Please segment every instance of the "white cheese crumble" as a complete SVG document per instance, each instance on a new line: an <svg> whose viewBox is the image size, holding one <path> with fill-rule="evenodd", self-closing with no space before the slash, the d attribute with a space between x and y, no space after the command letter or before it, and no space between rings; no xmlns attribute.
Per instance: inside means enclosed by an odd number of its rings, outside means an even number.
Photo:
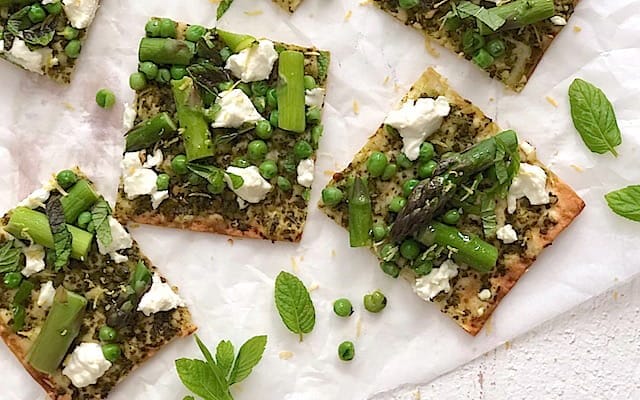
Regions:
<svg viewBox="0 0 640 400"><path fill-rule="evenodd" d="M237 128L246 123L250 123L254 124L264 119L258 112L248 96L241 89L231 89L233 90L221 92L216 100L216 104L220 105L221 108L217 115L215 120L212 124L212 128Z"/></svg>
<svg viewBox="0 0 640 400"><path fill-rule="evenodd" d="M297 180L298 184L308 188L312 185L314 178L314 168L315 164L313 159L307 159L300 161L297 167Z"/></svg>
<svg viewBox="0 0 640 400"><path fill-rule="evenodd" d="M437 296L441 291L447 293L451 290L450 279L457 276L459 266L450 260L445 260L440 267L434 269L427 275L417 278L414 287L414 292L420 297L425 300L430 300Z"/></svg>
<svg viewBox="0 0 640 400"><path fill-rule="evenodd" d="M49 63L52 57L52 50L47 48L33 50L29 49L24 41L18 38L15 38L12 45L11 49L5 53L8 60L23 67L27 70L41 74L44 74L43 66L50 64Z"/></svg>
<svg viewBox="0 0 640 400"><path fill-rule="evenodd" d="M429 136L439 129L443 121L443 117L447 116L450 111L450 107L449 103L445 97L440 96L436 99L430 98L419 98L415 102L409 101L403 104L401 108L391 111L385 120L384 123L398 130L403 139L403 152L412 161L418 159L420 146Z"/></svg>
<svg viewBox="0 0 640 400"><path fill-rule="evenodd" d="M168 311L185 305L183 300L175 293L169 284L162 282L161 278L156 273L153 276L151 289L144 294L139 303L137 310L143 312L144 315L149 316L152 314L163 311Z"/></svg>
<svg viewBox="0 0 640 400"><path fill-rule="evenodd" d="M55 295L55 289L52 281L48 281L41 285L37 301L37 305L46 309L48 309L53 303Z"/></svg>
<svg viewBox="0 0 640 400"><path fill-rule="evenodd" d="M41 3L41 4L45 5L54 3L58 0L42 0Z"/></svg>
<svg viewBox="0 0 640 400"><path fill-rule="evenodd" d="M148 156L143 165L140 159L143 153L142 151L125 153L121 165L124 191L128 199L131 200L142 195L151 195L152 209L156 209L168 196L168 191L158 191L156 183L158 175L152 168L163 162L163 154L159 149L154 152L153 156Z"/></svg>
<svg viewBox="0 0 640 400"><path fill-rule="evenodd" d="M134 127L134 123L137 116L137 112L135 108L131 105L129 103L125 103L124 107L123 116L123 128L127 131L129 131Z"/></svg>
<svg viewBox="0 0 640 400"><path fill-rule="evenodd" d="M110 215L108 220L111 232L112 240L108 246L103 245L101 241L98 240L98 249L101 254L110 256L114 262L119 263L127 261L128 257L118 253L118 251L130 248L133 244L132 238L122 225L117 220Z"/></svg>
<svg viewBox="0 0 640 400"><path fill-rule="evenodd" d="M325 89L321 88L314 88L312 89L307 89L305 92L305 105L310 107L314 107L320 109L324 102L325 93Z"/></svg>
<svg viewBox="0 0 640 400"><path fill-rule="evenodd" d="M557 15L552 17L551 16L550 20L553 24L559 26L563 26L567 25L567 20L562 16Z"/></svg>
<svg viewBox="0 0 640 400"><path fill-rule="evenodd" d="M225 68L231 71L233 75L245 82L251 82L269 79L275 62L278 58L278 54L272 41L267 40L262 40L248 48L241 51L237 54L231 55L227 60Z"/></svg>
<svg viewBox="0 0 640 400"><path fill-rule="evenodd" d="M27 207L33 209L40 207L44 207L44 204L48 199L50 195L50 190L44 187L37 189L33 192L25 199L18 203L18 207L19 206Z"/></svg>
<svg viewBox="0 0 640 400"><path fill-rule="evenodd" d="M145 168L152 168L159 165L163 162L164 159L162 151L160 149L156 149L152 156L148 155L145 162L142 166Z"/></svg>
<svg viewBox="0 0 640 400"><path fill-rule="evenodd" d="M155 192L151 194L151 201L152 207L153 209L157 209L162 202L169 197L169 192L168 190L165 190L161 191L155 191Z"/></svg>
<svg viewBox="0 0 640 400"><path fill-rule="evenodd" d="M85 29L90 25L94 18L99 6L99 0L63 0L63 5L64 11L72 26L77 29Z"/></svg>
<svg viewBox="0 0 640 400"><path fill-rule="evenodd" d="M45 269L45 251L44 247L38 244L32 244L27 247L23 247L22 251L25 256L25 267L21 271L22 275L28 277Z"/></svg>
<svg viewBox="0 0 640 400"><path fill-rule="evenodd" d="M67 359L62 373L69 378L74 386L81 388L95 384L100 377L113 365L105 358L100 345L96 343L83 342L76 347L72 353Z"/></svg>
<svg viewBox="0 0 640 400"><path fill-rule="evenodd" d="M479 299L485 301L491 299L492 295L491 291L488 289L483 289L477 295Z"/></svg>
<svg viewBox="0 0 640 400"><path fill-rule="evenodd" d="M507 224L497 229L496 234L497 238L504 242L502 243L508 244L515 243L518 239L517 232L513 228L511 224Z"/></svg>
<svg viewBox="0 0 640 400"><path fill-rule="evenodd" d="M516 210L517 200L523 197L527 197L531 205L541 205L549 203L549 194L546 188L546 184L547 176L544 170L538 166L526 163L520 163L520 167L518 175L514 178L509 190L507 201L508 205L507 210L510 214Z"/></svg>
<svg viewBox="0 0 640 400"><path fill-rule="evenodd" d="M241 208L247 207L244 202L253 203L257 203L261 201L265 198L272 187L260 174L258 167L254 166L251 166L244 168L230 166L226 169L225 180L230 188L235 192L238 197L238 202ZM243 185L234 190L231 178L228 174L231 174L239 176L243 179Z"/></svg>

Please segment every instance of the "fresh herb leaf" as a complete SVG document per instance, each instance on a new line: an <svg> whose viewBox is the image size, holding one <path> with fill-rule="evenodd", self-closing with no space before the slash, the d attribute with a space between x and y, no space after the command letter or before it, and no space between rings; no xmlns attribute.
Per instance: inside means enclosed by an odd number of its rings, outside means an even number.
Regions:
<svg viewBox="0 0 640 400"><path fill-rule="evenodd" d="M209 61L206 61L201 63L191 65L187 68L187 72L199 89L206 93L216 96L218 94L217 83L226 82L230 80L229 74L222 68ZM204 46L206 46L204 39L200 39ZM214 49L215 53L217 54L217 50Z"/></svg>
<svg viewBox="0 0 640 400"><path fill-rule="evenodd" d="M186 166L190 171L203 178L211 184L216 184L224 179L225 172L220 168L209 165L199 164L194 163L190 163Z"/></svg>
<svg viewBox="0 0 640 400"><path fill-rule="evenodd" d="M615 149L615 147L621 144L622 140L614 109L611 103L602 90L591 84L581 79L575 79L569 87L569 98L571 109L571 114L575 128L582 138L586 146L593 152L600 154L610 152L615 156L619 155Z"/></svg>
<svg viewBox="0 0 640 400"><path fill-rule="evenodd" d="M21 259L21 250L14 246L14 241L7 241L0 249L0 273L16 272L20 269Z"/></svg>
<svg viewBox="0 0 640 400"><path fill-rule="evenodd" d="M605 198L611 210L621 216L631 220L640 222L640 185L633 185L611 192L605 195Z"/></svg>
<svg viewBox="0 0 640 400"><path fill-rule="evenodd" d="M10 33L18 37L22 37L21 32L28 28L32 25L28 18L28 14L31 6L26 6L16 12L10 16L5 26L6 32Z"/></svg>
<svg viewBox="0 0 640 400"><path fill-rule="evenodd" d="M256 336L248 340L242 345L240 349L229 378L229 384L231 385L240 382L249 376L253 369L259 362L262 358L267 342L267 336L263 335L261 336Z"/></svg>
<svg viewBox="0 0 640 400"><path fill-rule="evenodd" d="M232 398L228 392L228 387L222 377L214 372L217 367L215 364L213 366L206 362L196 359L187 359L183 358L175 361L176 368L180 379L185 387L195 394L207 400L231 400Z"/></svg>
<svg viewBox="0 0 640 400"><path fill-rule="evenodd" d="M474 17L480 22L488 26L491 30L496 31L506 23L505 19L491 10L477 5L467 1L462 1L456 5L455 10L456 8L455 14L463 19L470 17Z"/></svg>
<svg viewBox="0 0 640 400"><path fill-rule="evenodd" d="M207 363L216 365L216 363L211 353L203 342L201 341L197 335L195 335L195 339L197 344Z"/></svg>
<svg viewBox="0 0 640 400"><path fill-rule="evenodd" d="M106 200L102 197L100 197L91 210L91 216L96 232L97 240L105 247L110 245L112 241L112 236L109 221L109 217L112 211L110 206Z"/></svg>
<svg viewBox="0 0 640 400"><path fill-rule="evenodd" d="M302 282L295 276L282 270L277 277L275 283L275 301L277 309L284 324L291 332L299 334L301 342L303 338L303 334L311 332L315 324L315 309L308 291Z"/></svg>
<svg viewBox="0 0 640 400"><path fill-rule="evenodd" d="M42 23L33 27L29 29L24 30L21 35L25 42L32 45L39 46L47 46L54 39L56 25L57 23L55 15L49 15Z"/></svg>
<svg viewBox="0 0 640 400"><path fill-rule="evenodd" d="M232 4L234 0L222 0L218 6L217 11L217 17L216 15L217 20L220 20L223 15L225 14Z"/></svg>
<svg viewBox="0 0 640 400"><path fill-rule="evenodd" d="M481 220L484 234L485 238L491 238L496 235L497 223L496 215L495 213L496 203L495 199L489 196L483 196L481 203Z"/></svg>
<svg viewBox="0 0 640 400"><path fill-rule="evenodd" d="M66 225L64 211L60 199L61 199L61 195L57 193L50 197L46 205L46 212L53 237L54 242L55 260L54 265L56 272L67 265L72 251L72 237Z"/></svg>
<svg viewBox="0 0 640 400"><path fill-rule="evenodd" d="M216 351L216 361L222 372L225 377L228 377L233 365L235 357L235 352L233 344L229 340L224 340L219 342Z"/></svg>

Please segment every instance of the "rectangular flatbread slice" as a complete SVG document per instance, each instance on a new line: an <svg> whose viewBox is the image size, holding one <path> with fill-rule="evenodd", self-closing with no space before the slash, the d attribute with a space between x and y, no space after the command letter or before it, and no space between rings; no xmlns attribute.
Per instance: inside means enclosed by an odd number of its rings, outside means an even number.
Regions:
<svg viewBox="0 0 640 400"><path fill-rule="evenodd" d="M495 250L493 267L482 272L458 260L459 249L451 246L429 246L419 243L419 257L413 239L411 244L416 250L389 241L389 236L373 239L370 248L380 258L382 270L396 277L400 267L400 275L410 281L416 293L426 300L430 300L468 333L475 335L480 331L499 303L532 264L536 258L572 221L583 209L584 203L576 193L536 159L535 149L526 142L521 142L519 152L520 170L511 183L507 194L491 196L488 209L481 205L482 196L492 193L485 185L494 172L490 168L463 181L456 193L436 215L436 220L447 220L441 213L451 208L462 215L448 222L458 231L455 235L467 240L474 236ZM406 196L406 184L413 179L421 179L430 161L408 161L403 152L403 139L396 131L383 124L344 170L336 173L323 192L322 210L339 225L349 229L349 205L329 193L335 188L340 189L346 200L354 177L367 178L374 225L373 236L383 227L392 228L397 216L393 203ZM445 98L451 109L428 139L435 150L434 165L442 165L451 153L463 152L472 146L499 133L499 127L480 110L451 89L446 81L431 68L416 82L402 101L403 105L412 104L418 99ZM373 152L382 152L390 164L399 166L396 173L381 177L372 177L367 165ZM543 180L538 182L538 198L533 197L532 179L542 176ZM507 199L514 202L515 210L507 210ZM441 267L446 262L448 267L455 265L456 271ZM479 184L469 183L479 176ZM516 193L523 189L527 196Z"/></svg>
<svg viewBox="0 0 640 400"><path fill-rule="evenodd" d="M142 363L176 338L187 336L195 331L190 314L183 301L140 250L123 226L110 215L108 203L96 193L91 182L78 169L65 171L33 193L2 218L0 234L0 274L3 280L0 296L0 336L28 372L53 400L90 399L105 399L114 387ZM61 226L65 226L71 237L70 247L60 235ZM70 258L63 255L65 249L70 249Z"/></svg>
<svg viewBox="0 0 640 400"><path fill-rule="evenodd" d="M0 0L0 57L26 70L47 76L58 83L69 84L89 28L99 7L99 0L61 0L47 1L43 0L25 1Z"/></svg>
<svg viewBox="0 0 640 400"><path fill-rule="evenodd" d="M143 83L137 86L135 105L129 112L135 119L135 126L129 126L123 160L123 175L116 206L119 220L245 237L294 242L300 241L306 219L317 146L323 129L321 122L329 60L328 52L260 39L249 36L177 23L172 38L146 37L140 43L140 72L133 75ZM157 186L154 179L166 180ZM148 26L159 20L152 19Z"/></svg>
<svg viewBox="0 0 640 400"><path fill-rule="evenodd" d="M443 46L466 58L487 71L490 76L501 81L508 87L518 92L523 89L546 51L572 15L579 0L514 0L505 2L489 1L473 2L458 0L441 1L437 0L408 1L392 0L372 0L375 5L395 17L403 23L420 31L430 40L434 40ZM493 22L495 30L483 23L487 18ZM416 5L407 9L401 8L400 3ZM488 15L484 18L475 17L472 13Z"/></svg>

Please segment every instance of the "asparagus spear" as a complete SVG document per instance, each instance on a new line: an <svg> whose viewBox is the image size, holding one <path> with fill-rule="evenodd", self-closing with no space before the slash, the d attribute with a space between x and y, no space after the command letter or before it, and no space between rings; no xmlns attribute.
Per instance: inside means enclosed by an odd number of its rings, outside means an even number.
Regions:
<svg viewBox="0 0 640 400"><path fill-rule="evenodd" d="M519 28L542 21L555 15L555 8L553 0L515 0L506 4L499 6L490 9L492 13L501 17L507 21L501 29Z"/></svg>
<svg viewBox="0 0 640 400"><path fill-rule="evenodd" d="M85 298L60 286L56 291L53 304L40 332L29 351L27 355L27 360L32 367L43 373L52 374L57 370L68 351L72 343L79 334L87 302Z"/></svg>
<svg viewBox="0 0 640 400"><path fill-rule="evenodd" d="M171 118L165 111L153 117L142 122L136 126L126 134L126 151L137 151L148 147L154 144L163 138L175 132L177 128L175 124Z"/></svg>
<svg viewBox="0 0 640 400"><path fill-rule="evenodd" d="M3 229L19 239L32 240L36 243L48 248L54 248L54 242L48 219L46 215L37 211L24 207L18 207L11 212L10 218L8 223ZM72 248L71 257L82 260L86 257L91 247L93 236L92 234L71 225L66 225L72 237Z"/></svg>
<svg viewBox="0 0 640 400"><path fill-rule="evenodd" d="M151 61L157 64L189 65L195 53L195 44L191 42L169 38L143 38L140 43L139 50L139 62Z"/></svg>
<svg viewBox="0 0 640 400"><path fill-rule="evenodd" d="M82 212L87 210L97 201L99 197L88 180L80 180L68 191L66 196L61 197L60 201L64 210L65 220L68 223L74 223Z"/></svg>
<svg viewBox="0 0 640 400"><path fill-rule="evenodd" d="M367 186L360 177L356 177L350 192L350 197L348 203L350 247L361 247L371 245L371 237L369 233L372 228L373 222L371 199L369 195Z"/></svg>
<svg viewBox="0 0 640 400"><path fill-rule="evenodd" d="M517 151L517 137L514 131L508 130L478 143L462 153L456 153L440 160L433 177L420 182L412 192L404 208L399 212L390 232L390 238L394 241L398 241L418 231L433 219L455 192L457 185L465 179L489 167L494 164L498 143L504 145L508 151Z"/></svg>
<svg viewBox="0 0 640 400"><path fill-rule="evenodd" d="M277 91L278 119L278 124L279 128L299 133L304 132L306 127L305 106L304 71L304 56L301 52L293 51L284 51L280 54L278 67L279 79Z"/></svg>
<svg viewBox="0 0 640 400"><path fill-rule="evenodd" d="M217 30L217 34L234 53L236 53L251 46L256 40L255 38L249 35L242 34L238 34L221 30Z"/></svg>
<svg viewBox="0 0 640 400"><path fill-rule="evenodd" d="M482 273L487 273L496 266L499 252L497 248L474 235L463 234L455 228L438 222L434 222L415 236L417 240L427 246L435 244L456 249L453 256L454 260L464 263Z"/></svg>
<svg viewBox="0 0 640 400"><path fill-rule="evenodd" d="M208 125L202 112L203 103L194 85L193 80L189 77L185 77L180 80L175 80L171 81L172 90L177 110L178 119L185 148L186 156L189 161L210 157L214 155L214 149Z"/></svg>

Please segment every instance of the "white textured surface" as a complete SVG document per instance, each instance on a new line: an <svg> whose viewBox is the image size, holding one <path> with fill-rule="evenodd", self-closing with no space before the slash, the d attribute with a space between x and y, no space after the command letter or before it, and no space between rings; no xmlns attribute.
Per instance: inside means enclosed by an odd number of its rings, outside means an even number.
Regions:
<svg viewBox="0 0 640 400"><path fill-rule="evenodd" d="M488 353L468 364L428 384L404 388L373 398L377 400L396 400L463 399L474 400L561 399L565 400L600 399L640 399L640 303L640 277L586 302L569 313L547 322L528 333Z"/></svg>

